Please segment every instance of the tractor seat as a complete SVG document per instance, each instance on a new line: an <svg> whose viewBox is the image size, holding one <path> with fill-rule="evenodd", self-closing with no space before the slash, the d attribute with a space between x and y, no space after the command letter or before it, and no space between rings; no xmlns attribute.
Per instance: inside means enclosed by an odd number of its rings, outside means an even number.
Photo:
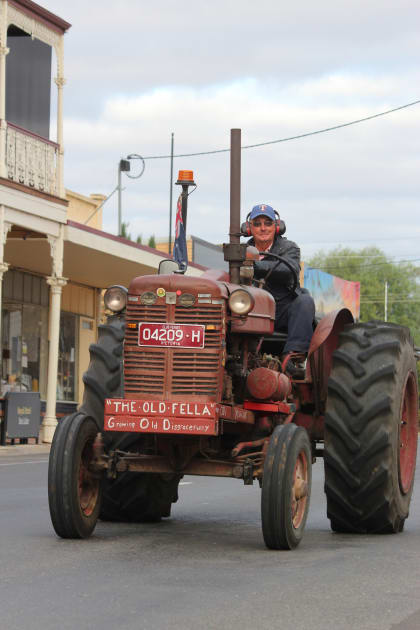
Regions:
<svg viewBox="0 0 420 630"><path fill-rule="evenodd" d="M282 352L287 339L287 333L274 331L271 335L263 337L265 338L261 346L261 352L281 356Z"/></svg>
<svg viewBox="0 0 420 630"><path fill-rule="evenodd" d="M269 354L281 355L287 339L287 333L285 332L274 331L271 335L263 337L265 338L261 346L261 352ZM314 331L320 320L319 318L315 318L313 322L313 329Z"/></svg>

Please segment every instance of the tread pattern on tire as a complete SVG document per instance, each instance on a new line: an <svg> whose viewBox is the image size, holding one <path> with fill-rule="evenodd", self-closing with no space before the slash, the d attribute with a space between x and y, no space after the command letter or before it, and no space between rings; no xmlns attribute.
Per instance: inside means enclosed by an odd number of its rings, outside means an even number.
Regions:
<svg viewBox="0 0 420 630"><path fill-rule="evenodd" d="M408 370L416 371L412 340L408 329L392 324L371 322L348 325L340 335L338 348L333 355L333 365L328 385L328 396L325 420L325 444L324 455L325 477L325 490L327 497L327 512L333 530L342 532L381 533L401 531L408 512L412 490L405 495L401 493L395 471L398 466L398 429L402 391Z"/></svg>
<svg viewBox="0 0 420 630"><path fill-rule="evenodd" d="M103 431L103 422L104 400L108 397L122 397L122 361L123 343L125 331L125 320L116 316L109 318L108 323L98 326L98 342L90 345L90 365L82 378L85 388L81 411L95 419L99 430ZM106 442L108 435L103 435Z"/></svg>
<svg viewBox="0 0 420 630"><path fill-rule="evenodd" d="M96 504L89 516L84 515L80 508L78 489L79 478L77 471L85 440L93 442L96 435L95 421L80 412L75 412L62 420L56 429L50 451L48 474L48 496L51 519L57 535L63 538L86 538L91 534L96 524L100 509L100 492L97 498Z"/></svg>
<svg viewBox="0 0 420 630"><path fill-rule="evenodd" d="M293 424L279 425L275 428L270 440L265 460L261 498L261 511L263 535L266 546L271 549L293 549L301 542L309 508L312 475L311 466L311 446L306 430ZM307 476L308 492L305 512L298 528L294 529L291 502L291 495L297 458L302 451L305 455L307 464Z"/></svg>

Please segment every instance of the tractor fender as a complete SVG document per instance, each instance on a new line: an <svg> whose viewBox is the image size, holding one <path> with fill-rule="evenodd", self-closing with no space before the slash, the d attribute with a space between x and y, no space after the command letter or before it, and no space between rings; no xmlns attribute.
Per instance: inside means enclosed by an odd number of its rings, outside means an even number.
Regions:
<svg viewBox="0 0 420 630"><path fill-rule="evenodd" d="M306 379L313 382L314 386L317 390L317 397L320 402L326 400L327 392L327 384L332 366L332 355L338 344L338 337L346 325L354 323L353 315L348 308L343 308L332 312L323 317L317 326L312 337L308 353L308 358L306 370Z"/></svg>

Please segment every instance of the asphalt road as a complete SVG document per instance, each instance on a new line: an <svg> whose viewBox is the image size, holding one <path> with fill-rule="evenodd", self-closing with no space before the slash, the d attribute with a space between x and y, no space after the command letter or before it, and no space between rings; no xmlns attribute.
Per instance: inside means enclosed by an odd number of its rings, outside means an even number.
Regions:
<svg viewBox="0 0 420 630"><path fill-rule="evenodd" d="M329 528L323 491L322 461L314 466L314 484L309 517L303 542L296 550L289 552L268 551L263 544L259 510L260 491L257 485L245 487L239 481L188 477L180 488L180 501L174 506L172 519L159 524L137 525L99 523L92 538L84 541L61 540L56 537L50 523L47 499L47 455L7 456L0 454L0 630L153 629L247 629L316 630L420 630L420 468L417 475L411 513L402 534L390 536L358 536L332 534Z"/></svg>

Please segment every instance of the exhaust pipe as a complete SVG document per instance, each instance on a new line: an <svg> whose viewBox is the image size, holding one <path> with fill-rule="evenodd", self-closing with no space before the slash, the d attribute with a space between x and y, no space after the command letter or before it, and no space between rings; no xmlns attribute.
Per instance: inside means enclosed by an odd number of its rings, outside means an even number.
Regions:
<svg viewBox="0 0 420 630"><path fill-rule="evenodd" d="M224 244L224 259L229 262L229 270L230 282L236 284L240 284L240 271L241 263L245 260L246 252L246 244L240 244L240 215L241 193L241 129L231 129L230 160L230 219L229 244Z"/></svg>

